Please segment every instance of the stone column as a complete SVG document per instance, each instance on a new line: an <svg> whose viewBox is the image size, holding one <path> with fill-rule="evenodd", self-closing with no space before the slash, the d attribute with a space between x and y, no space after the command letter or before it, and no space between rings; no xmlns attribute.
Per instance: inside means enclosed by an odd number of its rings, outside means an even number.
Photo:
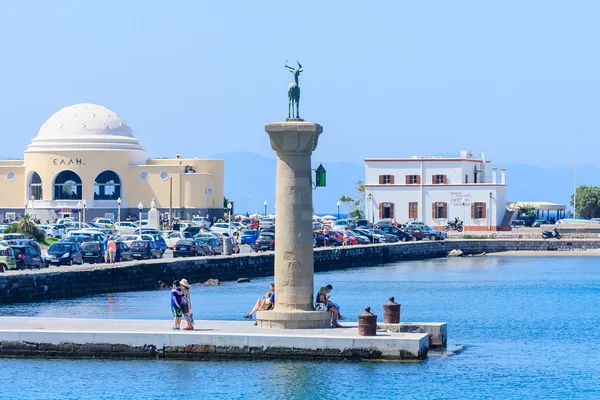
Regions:
<svg viewBox="0 0 600 400"><path fill-rule="evenodd" d="M319 136L322 132L322 127L314 123L299 121L271 123L264 128L269 135L271 146L277 154L276 204L275 265L275 309L271 311L262 311L257 313L257 324L261 327L286 328L323 328L329 326L330 312L314 311L314 260L313 256L311 154L316 148Z"/></svg>

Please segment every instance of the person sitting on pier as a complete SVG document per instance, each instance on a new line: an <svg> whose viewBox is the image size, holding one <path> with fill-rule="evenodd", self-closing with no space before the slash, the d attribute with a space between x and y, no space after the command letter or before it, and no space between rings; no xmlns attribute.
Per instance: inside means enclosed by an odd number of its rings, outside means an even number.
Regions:
<svg viewBox="0 0 600 400"><path fill-rule="evenodd" d="M331 305L337 309L338 311L340 310L340 306L336 303L334 303L330 298L332 297L328 294L332 291L333 288L331 284L329 284L325 286L326 292L327 304ZM346 318L341 315L341 313L340 311L338 319L341 320L345 319Z"/></svg>
<svg viewBox="0 0 600 400"><path fill-rule="evenodd" d="M275 306L275 287L274 283L270 283L270 289L271 293L269 298L259 298L252 309L251 312L245 315L243 318L252 319L254 313L258 311L262 311L273 310Z"/></svg>
<svg viewBox="0 0 600 400"><path fill-rule="evenodd" d="M328 311L332 313L331 324L330 326L336 328L342 326L338 323L339 311L328 299L327 296L328 289L325 287L321 287L317 295L316 300L316 307L317 311Z"/></svg>

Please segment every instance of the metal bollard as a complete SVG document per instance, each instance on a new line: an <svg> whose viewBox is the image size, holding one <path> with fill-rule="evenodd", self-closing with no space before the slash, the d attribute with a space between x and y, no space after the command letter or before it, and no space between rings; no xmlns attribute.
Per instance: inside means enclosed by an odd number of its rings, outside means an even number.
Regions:
<svg viewBox="0 0 600 400"><path fill-rule="evenodd" d="M376 336L377 324L377 315L370 313L371 308L367 306L364 313L358 316L358 332L359 336Z"/></svg>
<svg viewBox="0 0 600 400"><path fill-rule="evenodd" d="M385 324L398 324L400 321L400 313L401 305L395 302L394 297L390 297L389 302L383 305L384 321Z"/></svg>

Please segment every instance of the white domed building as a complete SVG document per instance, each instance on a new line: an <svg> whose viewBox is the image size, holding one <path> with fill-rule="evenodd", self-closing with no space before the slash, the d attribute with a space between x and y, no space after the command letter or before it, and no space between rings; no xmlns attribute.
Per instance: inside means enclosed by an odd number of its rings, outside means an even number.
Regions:
<svg viewBox="0 0 600 400"><path fill-rule="evenodd" d="M153 199L160 212L171 211L176 218L189 219L193 213L216 215L221 214L224 191L224 164L222 160L172 158L148 159L144 149L125 120L108 108L93 104L78 104L63 108L50 117L43 125L24 153L23 160L0 160L0 186L2 193L0 201L0 221L26 212L31 213L44 222L67 216L77 217L81 207L86 209L86 221L96 217L116 218L119 208L122 220L129 214L139 215L138 207L140 203L144 206L143 215L147 212Z"/></svg>

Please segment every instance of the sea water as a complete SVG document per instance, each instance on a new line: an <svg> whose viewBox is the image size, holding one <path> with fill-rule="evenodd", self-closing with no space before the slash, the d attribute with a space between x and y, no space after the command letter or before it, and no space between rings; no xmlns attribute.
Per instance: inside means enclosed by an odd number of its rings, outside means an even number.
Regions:
<svg viewBox="0 0 600 400"><path fill-rule="evenodd" d="M458 351L430 356L427 361L416 363L325 361L225 361L203 362L152 360L139 361L87 360L0 359L0 398L41 399L159 399L179 397L213 399L263 398L268 399L394 399L600 399L600 259L595 257L473 257L397 263L316 274L315 287L333 284L332 299L341 305L341 313L353 322L367 305L381 317L383 304L393 295L401 305L401 320L406 321L448 321L449 349ZM169 290L122 293L40 303L0 306L0 315L94 318L164 319L166 331L170 329ZM272 277L243 284L227 283L218 287L192 286L195 319L243 319L257 298L264 296Z"/></svg>

